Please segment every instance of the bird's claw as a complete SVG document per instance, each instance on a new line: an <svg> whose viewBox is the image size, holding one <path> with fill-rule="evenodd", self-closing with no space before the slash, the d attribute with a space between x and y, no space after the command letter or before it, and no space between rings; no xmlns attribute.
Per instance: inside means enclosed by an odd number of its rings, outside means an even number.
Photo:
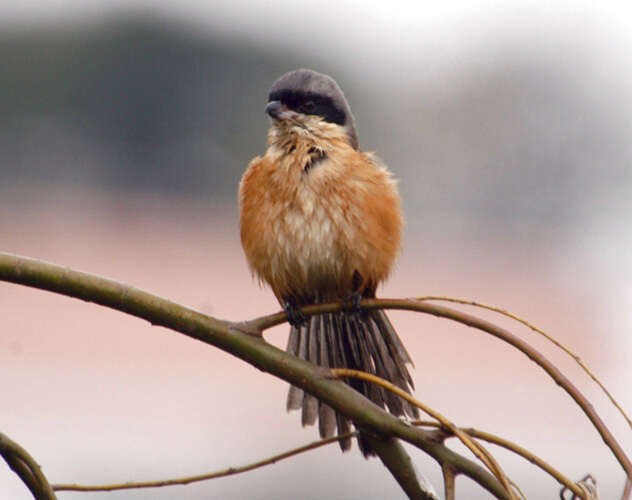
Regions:
<svg viewBox="0 0 632 500"><path fill-rule="evenodd" d="M284 311L285 311L289 322L292 326L296 328L300 328L307 321L307 317L303 313L299 307L294 302L290 300L286 300L283 304Z"/></svg>
<svg viewBox="0 0 632 500"><path fill-rule="evenodd" d="M362 307L361 303L363 296L360 291L355 291L347 298L342 302L343 306L343 309L349 312L358 317L363 315L365 311Z"/></svg>

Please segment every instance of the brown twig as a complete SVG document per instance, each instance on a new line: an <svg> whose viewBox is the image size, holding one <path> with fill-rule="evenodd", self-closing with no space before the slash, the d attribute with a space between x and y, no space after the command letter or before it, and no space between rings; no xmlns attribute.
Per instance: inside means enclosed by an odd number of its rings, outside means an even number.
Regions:
<svg viewBox="0 0 632 500"><path fill-rule="evenodd" d="M171 479L139 482L130 482L114 484L100 485L56 484L51 485L54 491L113 491L118 490L160 487L176 485L183 485L238 474L266 466L305 452L314 449L333 443L345 438L356 436L357 432L351 432L314 442L282 453L244 466L236 467L232 467L218 471L204 474Z"/></svg>
<svg viewBox="0 0 632 500"><path fill-rule="evenodd" d="M624 489L622 496L622 500L630 500L632 493L632 477L628 477L625 484Z"/></svg>
<svg viewBox="0 0 632 500"><path fill-rule="evenodd" d="M576 494L567 487L562 488L560 492L560 497L562 500L566 500L566 492L571 491L572 495L569 500L575 500L579 498L590 500L598 500L599 496L598 497L597 483L592 475L588 474L575 484L582 492L581 498Z"/></svg>
<svg viewBox="0 0 632 500"><path fill-rule="evenodd" d="M581 359L580 357L550 335L544 331L518 316L503 309L474 301L440 296L425 296L416 298L416 300L423 301L441 301L468 305L492 311L498 313L514 320L524 325L544 337L572 358L584 371L602 390L626 421L631 429L632 427L632 420L610 392L604 385Z"/></svg>
<svg viewBox="0 0 632 500"><path fill-rule="evenodd" d="M500 446L513 452L528 460L554 478L562 485L574 493L577 497L582 498L582 490L572 481L555 468L531 452L508 440L493 434L472 428L461 428L460 430L473 437ZM440 423L431 421L413 421L411 424L426 427L444 428Z"/></svg>
<svg viewBox="0 0 632 500"><path fill-rule="evenodd" d="M4 434L0 433L0 454L4 459L12 470L18 475L31 492L36 500L56 500L56 497L40 467L30 454L23 448Z"/></svg>
<svg viewBox="0 0 632 500"><path fill-rule="evenodd" d="M491 454L483 447L472 439L441 414L419 401L403 390L386 380L371 374L357 370L341 368L333 368L329 370L333 376L337 378L358 378L378 385L396 394L400 397L406 400L440 422L442 426L449 430L453 434L478 458L479 458L501 483L512 500L515 498L508 479L500 466Z"/></svg>

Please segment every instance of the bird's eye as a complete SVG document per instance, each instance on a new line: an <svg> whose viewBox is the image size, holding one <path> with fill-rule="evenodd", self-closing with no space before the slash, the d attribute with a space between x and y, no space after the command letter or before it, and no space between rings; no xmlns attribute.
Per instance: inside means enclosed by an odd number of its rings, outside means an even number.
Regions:
<svg viewBox="0 0 632 500"><path fill-rule="evenodd" d="M314 112L316 107L314 101L309 100L311 101L306 101L301 107L301 111L305 113L312 113Z"/></svg>

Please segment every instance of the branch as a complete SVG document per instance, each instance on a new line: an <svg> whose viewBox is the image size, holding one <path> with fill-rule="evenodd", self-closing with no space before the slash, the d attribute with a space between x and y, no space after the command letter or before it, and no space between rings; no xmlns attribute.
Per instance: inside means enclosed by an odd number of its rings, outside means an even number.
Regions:
<svg viewBox="0 0 632 500"><path fill-rule="evenodd" d="M555 468L534 454L514 443L503 438L490 433L471 428L461 428L460 430L471 436L499 446L509 450L521 456L540 468L559 482L563 486L574 493L577 497L581 498L582 492L581 488L574 483ZM440 428L443 433L450 433L451 431L442 427L441 423L430 421L413 421L411 424L426 427L431 427ZM447 437L455 437L455 434L448 434Z"/></svg>
<svg viewBox="0 0 632 500"><path fill-rule="evenodd" d="M496 477L503 486L508 495L513 500L514 496L508 480L500 466L490 453L478 443L470 438L468 434L462 431L440 413L417 400L405 391L390 382L371 374L353 369L338 368L334 368L330 370L335 378L342 378L346 377L357 378L376 384L396 394L423 411L440 422L442 426L448 430L462 442Z"/></svg>
<svg viewBox="0 0 632 500"><path fill-rule="evenodd" d="M116 484L98 485L56 484L51 485L54 491L111 491L129 489L136 489L188 484L238 474L268 465L316 448L330 444L349 437L355 436L357 432L350 432L330 438L317 441L285 452L263 460L239 467L232 467L219 471L198 475L171 479L139 482L129 482Z"/></svg>
<svg viewBox="0 0 632 500"><path fill-rule="evenodd" d="M596 383L627 422L629 427L632 429L632 420L622 407L604 385L580 358L580 357L544 331L518 316L500 308L488 305L475 301L438 296L425 296L423 297L417 297L416 300L423 301L431 300L436 301L442 301L468 305L492 311L510 318L524 325L544 337L572 358L595 383Z"/></svg>
<svg viewBox="0 0 632 500"><path fill-rule="evenodd" d="M436 442L430 433L413 427L379 408L343 382L329 379L328 370L296 358L267 343L257 335L262 329L261 324L276 324L286 321L286 315L282 313L243 323L234 323L210 317L167 300L127 285L111 280L37 260L4 253L0 253L0 279L58 293L92 302L124 312L179 332L228 352L258 368L305 390L349 418L358 426L385 438L398 437L420 448L434 458L440 465L449 464L455 469L468 476L496 497L504 500L509 499L503 487L494 477L477 464L454 452L441 443ZM327 305L333 311L342 309L340 304ZM369 306L376 308L378 304L374 300ZM311 308L310 315L318 312Z"/></svg>
<svg viewBox="0 0 632 500"><path fill-rule="evenodd" d="M138 489L179 485L184 485L242 473L273 464L285 459L347 438L356 436L358 432L349 432L331 438L323 439L241 467L231 467L215 472L178 478L138 482L128 482L115 484L93 485L65 484L53 484L51 488L55 491L113 491L129 489ZM415 471L409 456L398 441L394 439L383 440L366 436L382 459L383 463L391 472L411 500L439 500L432 488L423 477L419 477Z"/></svg>
<svg viewBox="0 0 632 500"><path fill-rule="evenodd" d="M0 454L4 459L12 470L19 476L31 492L36 500L56 500L56 497L40 467L30 454L27 451L4 434L0 433Z"/></svg>
<svg viewBox="0 0 632 500"><path fill-rule="evenodd" d="M589 500L599 500L599 495L596 480L589 474L583 478L575 484L583 493L583 497ZM566 493L571 490L565 486L560 492L560 497L562 500L566 500L567 496ZM573 495L569 500L575 500L579 497L572 491Z"/></svg>

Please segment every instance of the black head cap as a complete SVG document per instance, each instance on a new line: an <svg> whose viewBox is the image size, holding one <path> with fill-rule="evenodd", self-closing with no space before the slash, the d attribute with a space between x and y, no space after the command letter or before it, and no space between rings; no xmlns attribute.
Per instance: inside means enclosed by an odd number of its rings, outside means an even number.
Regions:
<svg viewBox="0 0 632 500"><path fill-rule="evenodd" d="M336 82L329 76L307 69L299 69L284 74L275 81L269 93L269 102L279 101L291 109L301 113L321 116L326 122L335 123L344 127L349 135L351 144L355 149L359 149L359 144L353 115L342 91Z"/></svg>

